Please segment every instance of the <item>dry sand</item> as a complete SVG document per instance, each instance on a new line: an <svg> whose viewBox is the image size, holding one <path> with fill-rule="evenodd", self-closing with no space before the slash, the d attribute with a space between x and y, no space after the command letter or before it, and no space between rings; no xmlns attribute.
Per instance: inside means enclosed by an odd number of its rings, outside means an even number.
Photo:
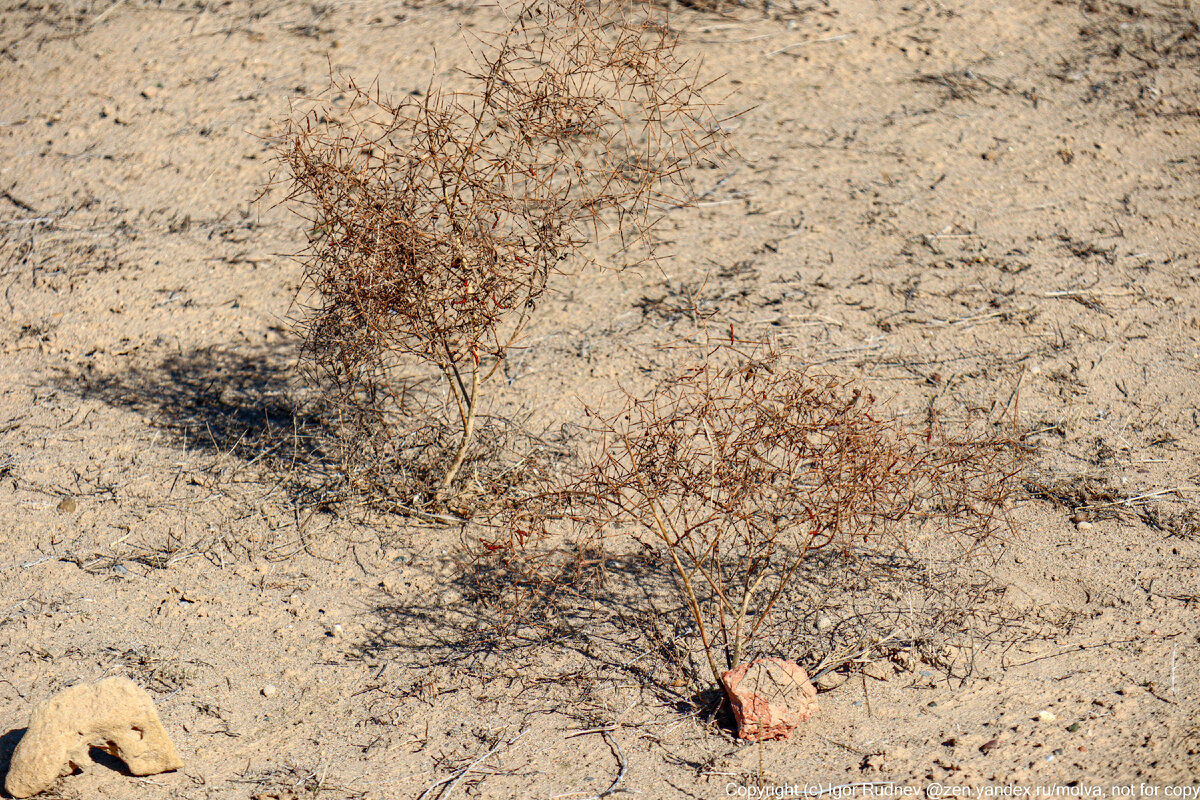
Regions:
<svg viewBox="0 0 1200 800"><path fill-rule="evenodd" d="M1196 225L1200 165L1200 9L1185 2L829 0L713 14L680 7L673 22L738 117L729 124L741 158L699 175L701 206L671 213L664 270L564 280L508 371L494 410L546 428L579 420L582 402L600 402L617 384L639 387L660 362L654 346L713 329L775 336L814 362L865 379L909 414L1016 416L1040 448L1014 512L1020 529L1000 558L971 572L874 587L873 606L923 626L923 645L895 649L863 675L853 663L821 693L821 713L790 741L744 747L698 712L672 663L648 644L673 638L634 613L604 612L593 631L566 627L514 640L458 636L495 613L459 571L460 532L374 514L307 509L292 489L311 466L295 445L295 341L286 321L300 272L286 256L303 240L296 218L254 198L270 171L268 136L293 101L322 89L331 67L400 94L445 79L467 58L463 33L496 27L496 11L469 3L28 1L0 9L0 721L0 775L34 703L71 683L124 672L150 690L187 766L180 772L136 780L100 764L60 783L61 797L385 798L428 796L589 798L615 787L642 797L725 797L728 785L849 782L1185 785L1200 775L1200 411L1200 233ZM863 613L852 579L831 565L823 596L835 627L780 646L810 664ZM1089 506L1091 529L1069 520Z"/></svg>

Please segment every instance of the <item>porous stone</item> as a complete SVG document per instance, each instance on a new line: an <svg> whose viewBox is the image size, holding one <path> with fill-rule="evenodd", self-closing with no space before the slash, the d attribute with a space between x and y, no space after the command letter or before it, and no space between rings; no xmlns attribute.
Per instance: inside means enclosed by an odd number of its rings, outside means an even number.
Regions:
<svg viewBox="0 0 1200 800"><path fill-rule="evenodd" d="M133 775L144 776L182 768L182 761L164 729L149 695L126 677L116 676L95 683L71 687L43 701L33 710L28 727L13 754L5 784L7 792L18 799L49 789L59 777L69 774L77 767L91 763L89 748L96 747L122 760Z"/></svg>
<svg viewBox="0 0 1200 800"><path fill-rule="evenodd" d="M761 741L787 738L799 724L808 720L817 710L816 690L804 669L794 662L779 658L771 657L737 667L721 675L721 681L728 697L737 723L739 738L749 741Z"/></svg>

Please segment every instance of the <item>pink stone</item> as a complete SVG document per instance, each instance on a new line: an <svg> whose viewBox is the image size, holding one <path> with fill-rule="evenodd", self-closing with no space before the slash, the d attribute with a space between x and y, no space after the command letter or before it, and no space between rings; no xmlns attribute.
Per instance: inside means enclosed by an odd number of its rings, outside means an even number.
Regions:
<svg viewBox="0 0 1200 800"><path fill-rule="evenodd" d="M817 710L816 690L804 669L793 661L772 657L735 667L721 676L721 681L729 699L737 724L739 738L749 741L761 741L788 738L799 724L808 720Z"/></svg>

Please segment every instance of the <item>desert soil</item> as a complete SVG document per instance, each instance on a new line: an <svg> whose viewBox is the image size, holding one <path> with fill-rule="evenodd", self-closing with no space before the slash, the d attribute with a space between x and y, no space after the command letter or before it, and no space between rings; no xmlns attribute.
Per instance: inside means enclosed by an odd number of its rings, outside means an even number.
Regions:
<svg viewBox="0 0 1200 800"><path fill-rule="evenodd" d="M732 786L886 781L1091 786L1196 784L1200 769L1200 410L1200 71L1200 9L1185 2L1082 0L834 0L710 11L675 7L671 19L727 109L736 158L697 175L700 205L668 215L662 269L585 275L560 282L507 373L493 410L544 430L580 422L582 406L644 383L661 362L657 346L730 329L774 338L825 369L859 378L915 420L973 414L1018 424L1037 448L1013 511L1017 529L999 555L970 569L872 581L871 609L902 621L909 633L822 680L821 712L790 740L745 746L706 716L679 668L651 644L681 627L664 615L665 634L637 612L591 611L595 630L548 626L510 638L480 636L503 614L463 576L462 554L473 533L337 505L315 507L293 488L318 469L301 440L292 315L303 229L288 209L256 198L272 172L270 137L280 121L326 85L330 68L397 95L458 78L468 38L500 26L497 9L474 3L10 0L0 12L0 729L0 775L35 703L70 684L126 673L150 691L187 765L181 771L138 780L100 763L58 783L57 797L226 798L593 797L616 785L614 796L723 798ZM834 565L811 606L788 609L804 636L772 640L777 653L810 664L853 639L868 590Z"/></svg>

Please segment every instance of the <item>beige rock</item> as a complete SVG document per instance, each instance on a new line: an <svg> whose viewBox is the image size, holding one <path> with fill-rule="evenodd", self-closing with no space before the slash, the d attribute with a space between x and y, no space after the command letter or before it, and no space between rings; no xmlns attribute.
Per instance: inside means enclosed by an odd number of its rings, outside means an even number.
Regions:
<svg viewBox="0 0 1200 800"><path fill-rule="evenodd" d="M90 763L89 747L97 747L121 759L133 775L144 776L182 768L182 761L163 727L150 696L126 677L116 676L91 684L71 687L40 703L33 711L28 727L13 754L4 788L14 797L23 798L48 789L61 776L68 774L76 767Z"/></svg>
<svg viewBox="0 0 1200 800"><path fill-rule="evenodd" d="M759 741L787 738L799 724L809 719L817 710L816 689L809 680L806 671L794 662L778 658L766 658L738 667L723 674L721 679L736 719L739 737L748 741Z"/></svg>

